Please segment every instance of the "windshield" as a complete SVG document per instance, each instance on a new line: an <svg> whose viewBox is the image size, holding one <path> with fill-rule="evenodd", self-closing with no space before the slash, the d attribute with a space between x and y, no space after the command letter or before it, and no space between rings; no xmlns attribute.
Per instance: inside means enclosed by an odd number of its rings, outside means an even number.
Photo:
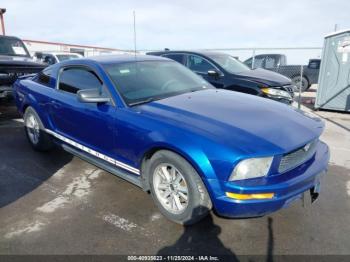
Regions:
<svg viewBox="0 0 350 262"><path fill-rule="evenodd" d="M233 57L229 55L223 54L216 54L214 55L208 55L209 57L222 67L227 71L234 74L250 70L251 69L244 64Z"/></svg>
<svg viewBox="0 0 350 262"><path fill-rule="evenodd" d="M115 84L119 92L123 97L125 101L128 105L132 105L145 102L144 103L184 93L202 90L208 88L214 88L208 82L177 62L171 61L142 61L140 62L129 62L118 64L107 65L105 66L108 73Z"/></svg>
<svg viewBox="0 0 350 262"><path fill-rule="evenodd" d="M79 58L79 56L74 54L59 54L61 55L56 55L59 61L59 62L67 60L75 59Z"/></svg>
<svg viewBox="0 0 350 262"><path fill-rule="evenodd" d="M6 38L1 37L0 40L0 55L17 56L24 56L29 57L29 55L21 40L13 38Z"/></svg>

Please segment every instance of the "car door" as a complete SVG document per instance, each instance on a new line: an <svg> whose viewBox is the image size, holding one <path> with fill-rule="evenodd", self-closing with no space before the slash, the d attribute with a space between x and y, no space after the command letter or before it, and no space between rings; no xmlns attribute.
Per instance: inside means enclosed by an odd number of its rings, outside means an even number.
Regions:
<svg viewBox="0 0 350 262"><path fill-rule="evenodd" d="M186 65L188 68L204 78L206 80L216 87L219 88L223 88L224 86L224 80L221 71L214 65L202 56L189 54L187 57L187 61ZM215 71L219 74L217 75L210 75L209 76L208 71Z"/></svg>
<svg viewBox="0 0 350 262"><path fill-rule="evenodd" d="M50 117L56 133L73 140L75 142L102 153L112 152L114 145L115 117L114 113L116 109L112 102L100 104L96 103L84 103L77 100L77 91L84 89L90 89L97 88L108 97L109 93L98 75L90 68L86 66L68 66L70 67L61 68L59 74L56 88L58 92L52 100L50 106Z"/></svg>

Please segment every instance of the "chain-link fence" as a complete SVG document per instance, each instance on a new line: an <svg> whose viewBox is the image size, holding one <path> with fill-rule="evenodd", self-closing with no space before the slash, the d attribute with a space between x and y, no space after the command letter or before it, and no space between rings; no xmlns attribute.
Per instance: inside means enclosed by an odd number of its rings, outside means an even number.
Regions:
<svg viewBox="0 0 350 262"><path fill-rule="evenodd" d="M255 71L260 68L267 70L276 72L291 79L293 88L295 93L295 101L298 102L298 107L300 107L301 97L301 93L309 90L310 87L317 88L318 78L320 66L322 49L321 47L282 48L235 48L213 49L203 49L199 51L208 51L221 52L229 54L242 62ZM142 53L145 53L149 51L143 50Z"/></svg>

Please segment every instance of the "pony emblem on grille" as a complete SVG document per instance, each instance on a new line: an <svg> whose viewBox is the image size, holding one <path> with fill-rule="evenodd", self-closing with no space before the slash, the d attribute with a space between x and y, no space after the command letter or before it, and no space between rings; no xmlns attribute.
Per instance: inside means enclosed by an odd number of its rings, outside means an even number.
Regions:
<svg viewBox="0 0 350 262"><path fill-rule="evenodd" d="M311 145L311 143L309 143L305 145L303 149L306 153L309 149Z"/></svg>

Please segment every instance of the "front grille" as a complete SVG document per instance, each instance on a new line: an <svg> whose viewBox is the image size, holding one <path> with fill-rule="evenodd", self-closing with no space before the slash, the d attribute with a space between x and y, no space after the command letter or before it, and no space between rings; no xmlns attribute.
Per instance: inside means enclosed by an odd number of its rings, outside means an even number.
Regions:
<svg viewBox="0 0 350 262"><path fill-rule="evenodd" d="M317 144L318 143L318 139L317 139L313 141L296 150L295 150L284 155L282 158L278 169L279 173L283 173L287 171L300 165L310 159L312 158L315 153Z"/></svg>
<svg viewBox="0 0 350 262"><path fill-rule="evenodd" d="M294 97L294 90L293 85L285 85L281 87L286 91L291 94L292 97Z"/></svg>

